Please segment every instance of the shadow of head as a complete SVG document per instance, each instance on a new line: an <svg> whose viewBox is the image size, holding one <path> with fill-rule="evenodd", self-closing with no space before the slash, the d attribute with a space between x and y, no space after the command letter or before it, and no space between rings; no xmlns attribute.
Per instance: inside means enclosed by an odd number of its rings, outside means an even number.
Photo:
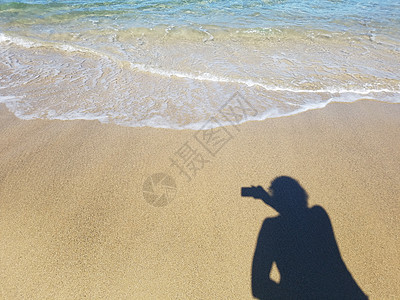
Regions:
<svg viewBox="0 0 400 300"><path fill-rule="evenodd" d="M272 201L274 202L274 207L281 215L296 214L306 210L308 206L308 196L306 191L302 187L299 182L292 178L287 176L280 176L273 180L269 189L271 194Z"/></svg>

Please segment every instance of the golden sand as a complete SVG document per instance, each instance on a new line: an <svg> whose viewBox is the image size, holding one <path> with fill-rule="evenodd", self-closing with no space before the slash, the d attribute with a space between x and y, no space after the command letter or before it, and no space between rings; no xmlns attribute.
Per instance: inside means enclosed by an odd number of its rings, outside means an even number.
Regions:
<svg viewBox="0 0 400 300"><path fill-rule="evenodd" d="M286 175L297 179L309 195L309 205L321 205L329 214L344 262L362 290L373 299L400 298L400 219L399 189L400 177L400 105L365 101L350 104L331 104L325 109L306 112L295 116L242 124L237 128L227 128L235 135L214 157L208 156L208 161L190 182L176 172L177 195L168 206L155 207L146 202L142 192L143 184L149 175L168 169L175 154L196 132L146 128L128 128L91 121L25 121L15 118L4 106L0 106L0 299L186 299L251 299L251 266L259 229L264 219L277 214L260 201L241 197L240 187L255 185L267 186L277 176Z"/></svg>

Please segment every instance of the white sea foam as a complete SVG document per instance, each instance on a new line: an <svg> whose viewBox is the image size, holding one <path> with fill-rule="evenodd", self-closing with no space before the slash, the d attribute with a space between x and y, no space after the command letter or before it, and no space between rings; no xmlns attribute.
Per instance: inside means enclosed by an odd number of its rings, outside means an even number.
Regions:
<svg viewBox="0 0 400 300"><path fill-rule="evenodd" d="M175 77L195 80L204 81L208 81L220 83L232 83L241 84L245 85L249 87L258 86L268 91L274 91L298 93L324 93L339 94L350 93L363 95L367 95L373 93L400 93L400 89L396 90L384 88L382 89L345 89L341 88L319 89L303 89L291 88L275 86L270 86L263 83L251 80L239 79L235 79L227 77L223 77L215 75L208 73L199 74L199 75L172 70L165 70L149 66L142 64L138 64L132 63L131 66L136 69L143 72L147 72L158 75L170 77L174 76Z"/></svg>
<svg viewBox="0 0 400 300"><path fill-rule="evenodd" d="M239 91L247 101L257 110L257 114L238 120L237 123L292 115L313 109L323 108L331 102L352 102L362 99L372 99L392 103L400 103L399 77L390 63L393 59L386 52L381 58L383 62L367 68L364 58L353 48L352 58L364 60L341 61L340 50L331 45L335 54L328 58L317 44L312 55L304 56L295 49L291 53L290 44L283 53L280 46L263 56L263 49L254 47L252 54L244 47L238 49L232 44L183 43L183 49L179 43L169 45L144 39L140 43L132 44L136 37L122 43L116 37L111 44L107 37L99 37L107 43L84 42L85 38L77 42L71 40L67 43L54 39L45 42L39 39L12 36L0 33L0 43L6 44L0 54L5 69L0 75L1 94L0 103L5 103L8 109L18 117L24 119L43 118L47 119L70 120L83 119L134 127L148 126L162 128L187 129L199 129L212 118L235 91ZM210 123L210 127L230 125L229 121L218 118L218 122ZM226 50L235 49L235 57L243 58L247 63L229 59L230 52ZM181 53L185 46L192 50L191 56L184 57ZM261 67L252 61L264 63ZM268 68L263 69L264 65L273 69L272 73ZM192 57L197 59L196 63L191 62ZM249 60L247 54L253 56Z"/></svg>
<svg viewBox="0 0 400 300"><path fill-rule="evenodd" d="M5 103L3 104L10 103L14 102L19 101L18 97L12 96L0 96L0 103Z"/></svg>
<svg viewBox="0 0 400 300"><path fill-rule="evenodd" d="M26 48L51 47L55 49L67 52L78 52L94 54L101 55L105 55L90 48L80 46L63 43L56 42L42 41L32 38L12 36L0 32L0 43L4 43L11 44Z"/></svg>
<svg viewBox="0 0 400 300"><path fill-rule="evenodd" d="M270 118L275 118L294 115L311 110L325 108L330 102L354 102L361 99L366 99L362 95L350 94L339 96L329 98L325 101L317 103L307 103L300 105L294 105L293 109L289 110L282 109L273 106L267 109L261 110L257 107L257 114L253 116L249 116L233 123L222 118L218 113L219 109L215 110L214 114L206 115L202 120L193 122L186 124L182 124L170 118L166 118L161 115L154 115L140 121L132 118L122 111L116 111L104 109L94 113L78 107L75 109L63 112L47 109L46 112L40 110L36 112L29 112L29 103L24 103L24 99L20 97L6 96L0 97L0 103L4 103L8 109L12 112L19 118L27 120L42 118L54 120L96 120L102 123L112 123L123 126L134 127L149 127L160 128L183 129L190 129L194 130L205 129L204 125L207 124L207 128L215 128L221 126L237 125L250 121L261 121ZM396 93L391 99L386 98L387 102L400 103L400 93ZM216 122L212 121L216 117ZM124 119L120 118L125 115Z"/></svg>
<svg viewBox="0 0 400 300"><path fill-rule="evenodd" d="M13 37L0 32L0 42L7 43L11 43L26 48L39 47L43 45L37 42L31 41L29 39L25 38L17 37Z"/></svg>
<svg viewBox="0 0 400 300"><path fill-rule="evenodd" d="M159 68L146 64L125 61L131 65L131 67L139 71L161 76L181 78L202 81L207 81L219 83L228 83L241 84L250 87L257 86L269 91L276 91L298 93L328 93L337 94L351 93L363 95L367 95L373 93L400 93L400 86L396 89L380 88L382 89L366 89L368 88L358 89L332 88L322 89L302 89L289 87L273 86L257 81L250 79L238 79L207 73L198 74L183 72L176 70ZM80 52L107 58L119 63L124 63L124 61L114 57L100 51L90 48L62 43L51 42L46 42L46 47L52 47L59 50L67 52ZM30 39L18 37L12 37L3 33L0 33L0 42L13 43L13 44L27 48L38 47L43 47L45 43ZM204 32L208 33L205 29Z"/></svg>

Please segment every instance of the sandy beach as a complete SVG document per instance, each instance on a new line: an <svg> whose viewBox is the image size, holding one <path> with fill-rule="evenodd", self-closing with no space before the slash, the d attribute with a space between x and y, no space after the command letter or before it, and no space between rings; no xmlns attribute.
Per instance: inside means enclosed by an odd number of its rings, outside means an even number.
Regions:
<svg viewBox="0 0 400 300"><path fill-rule="evenodd" d="M267 188L275 177L286 175L296 179L309 195L309 206L320 205L329 215L343 260L358 285L372 299L395 299L400 297L400 249L399 193L400 171L400 105L358 100L355 104L333 103L322 109L310 111L294 116L245 123L236 128L226 127L234 135L215 156L207 156L207 162L189 182L184 174L175 171L176 195L167 206L156 207L146 202L143 193L143 185L147 177L170 168L171 160L186 142L192 140L196 131L146 128L132 128L90 121L69 121L19 120L2 105L0 109L0 299L251 299L251 266L259 230L265 218L275 216L276 212L258 200L240 197L241 186L261 185Z"/></svg>

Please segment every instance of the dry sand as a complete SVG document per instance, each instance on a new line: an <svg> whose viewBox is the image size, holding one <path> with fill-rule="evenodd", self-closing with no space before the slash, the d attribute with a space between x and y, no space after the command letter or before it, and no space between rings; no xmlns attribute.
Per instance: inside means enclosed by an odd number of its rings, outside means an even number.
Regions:
<svg viewBox="0 0 400 300"><path fill-rule="evenodd" d="M350 104L331 104L324 109L311 111L295 116L242 124L238 133L233 127L228 128L235 135L197 174L189 183L183 175L175 177L178 189L175 199L167 206L155 207L146 202L141 189L147 176L168 169L175 152L187 141L192 139L195 132L145 128L127 128L90 121L25 121L15 118L4 106L0 106L0 299L196 299L251 299L251 265L259 229L265 218L277 213L259 201L240 197L240 187L260 184L266 187L276 176L287 175L298 180L308 193L310 205L320 204L329 214L344 262L363 291L373 299L395 299L400 297L400 209L399 205L400 161L400 105L365 101Z"/></svg>

